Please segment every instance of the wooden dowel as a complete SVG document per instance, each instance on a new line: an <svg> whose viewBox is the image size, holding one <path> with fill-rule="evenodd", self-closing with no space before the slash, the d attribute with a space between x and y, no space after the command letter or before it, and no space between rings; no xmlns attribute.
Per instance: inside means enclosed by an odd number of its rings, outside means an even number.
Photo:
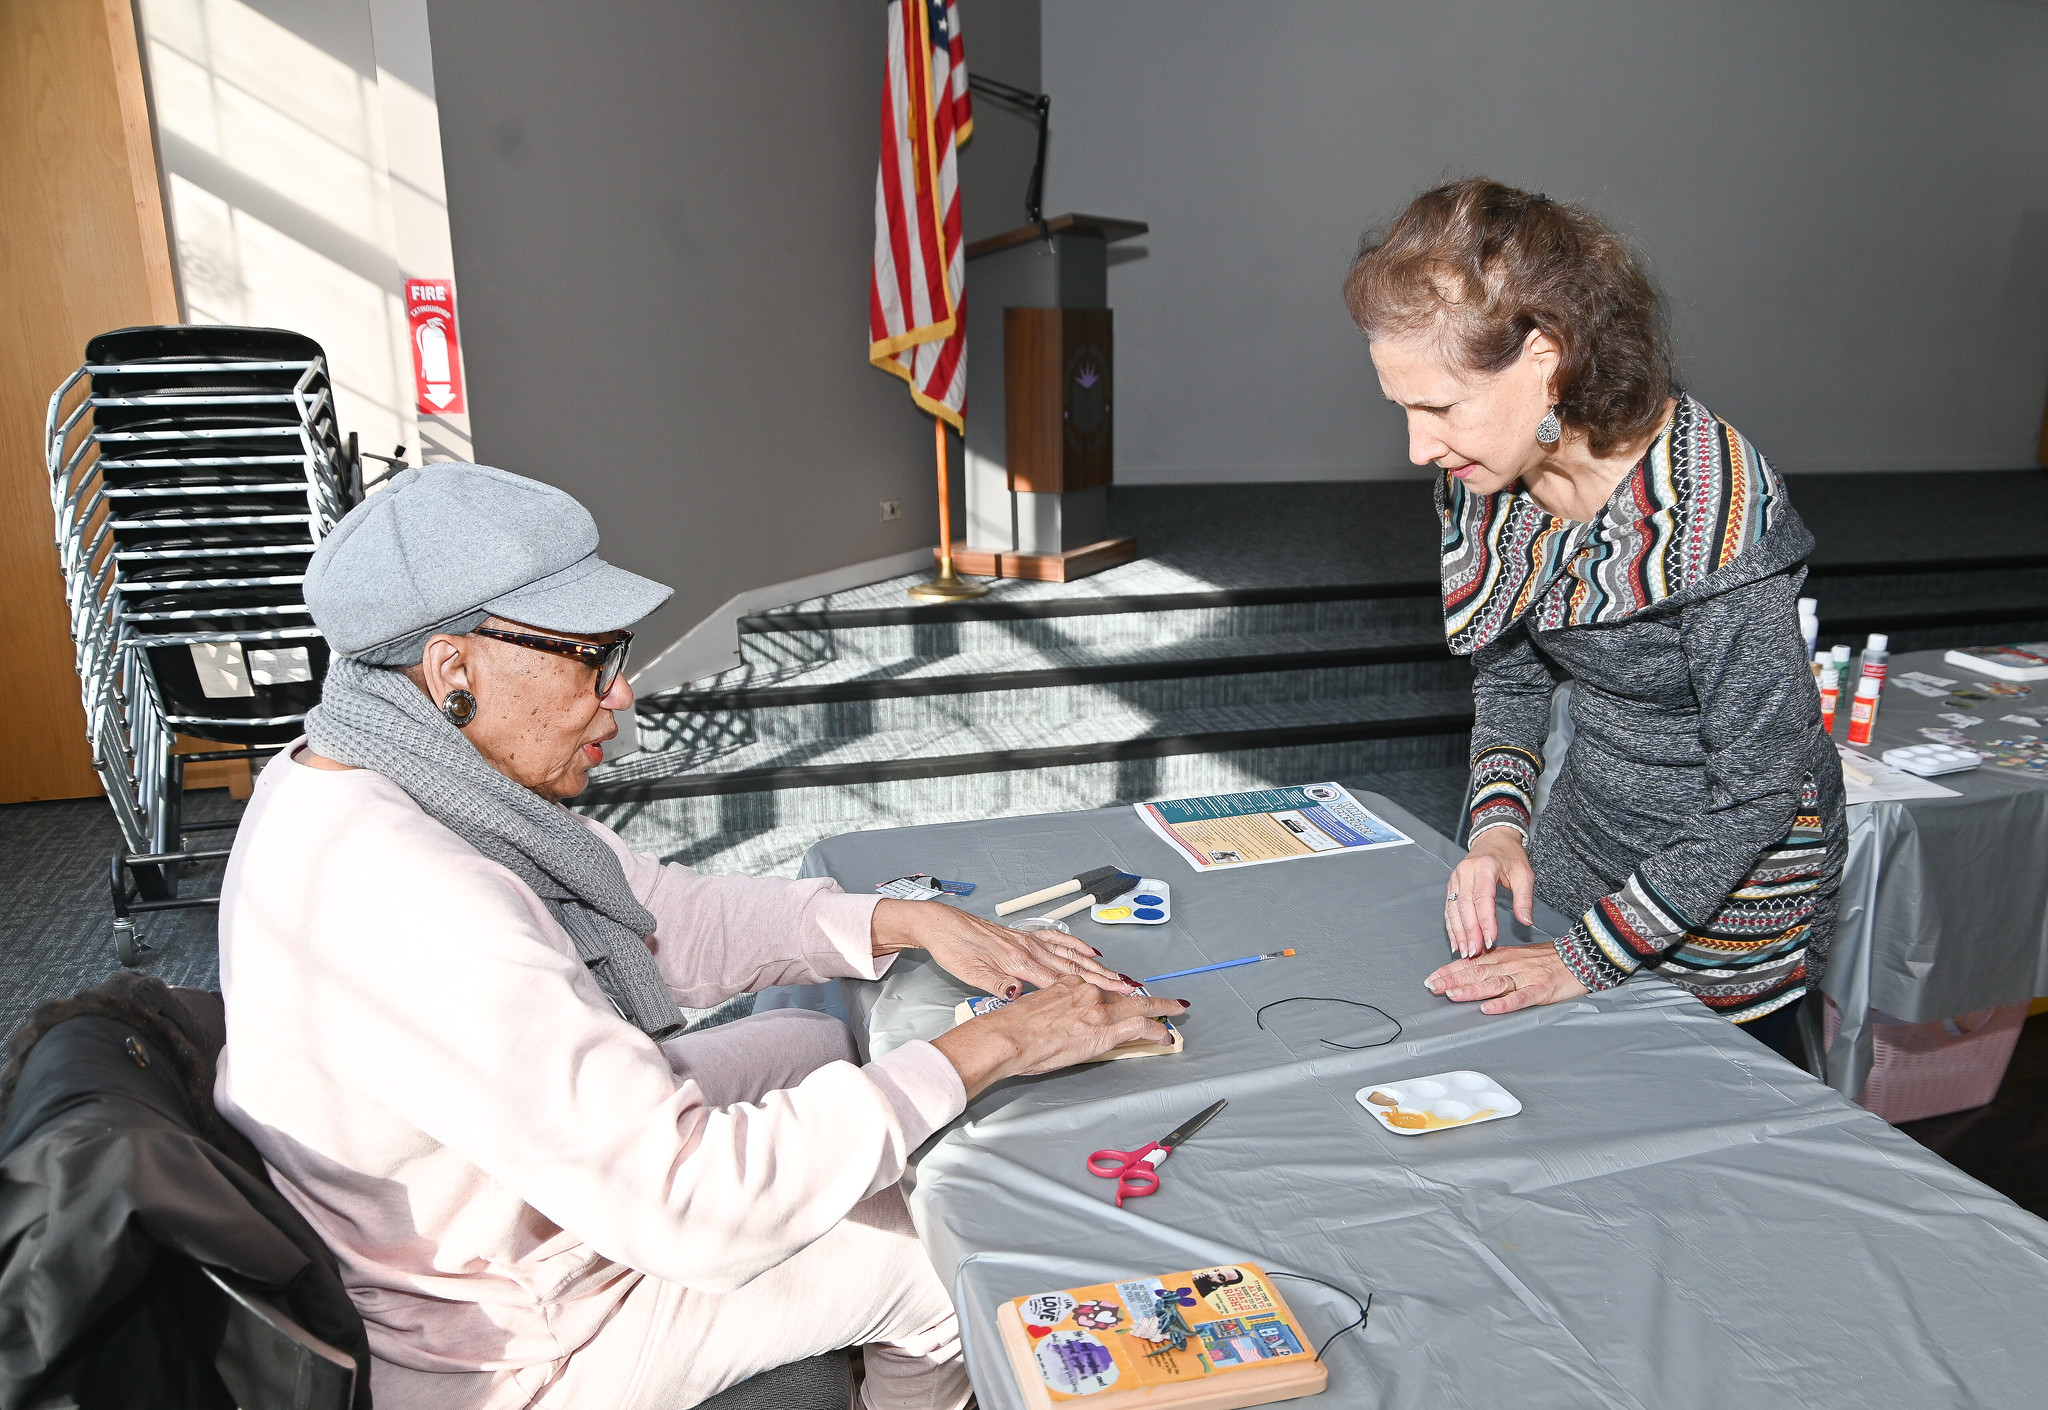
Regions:
<svg viewBox="0 0 2048 1410"><path fill-rule="evenodd" d="M953 540L950 527L950 498L945 419L935 415L934 419L939 513L941 537L941 577L949 579L954 576L951 549Z"/></svg>
<svg viewBox="0 0 2048 1410"><path fill-rule="evenodd" d="M1072 893L1079 889L1079 880L1072 879L1001 903L996 907L996 915L1003 916L1039 903Z"/></svg>
<svg viewBox="0 0 2048 1410"><path fill-rule="evenodd" d="M1096 903L1096 898L1091 894L1084 894L1063 906L1045 913L1044 919L1058 920L1092 905Z"/></svg>

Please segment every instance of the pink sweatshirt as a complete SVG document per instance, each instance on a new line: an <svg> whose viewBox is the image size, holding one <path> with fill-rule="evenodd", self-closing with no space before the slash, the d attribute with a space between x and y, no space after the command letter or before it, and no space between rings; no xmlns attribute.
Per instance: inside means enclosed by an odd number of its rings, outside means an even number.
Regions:
<svg viewBox="0 0 2048 1410"><path fill-rule="evenodd" d="M220 1109L263 1153L276 1183L335 1250L377 1357L421 1370L510 1369L558 1360L585 1343L642 1274L713 1292L735 1289L820 1238L866 1196L900 1179L908 1154L965 1106L960 1078L938 1050L916 1041L863 1068L837 1061L756 1103L714 1108L661 1048L617 1016L542 901L516 877L433 820L380 773L317 771L293 759L297 744L265 768L241 824L225 877L219 929L228 1036L215 1093ZM700 1008L767 985L879 976L889 965L870 954L871 896L845 895L832 881L709 877L629 851L609 829L589 824L619 855L634 892L656 917L656 959L679 1003Z"/></svg>

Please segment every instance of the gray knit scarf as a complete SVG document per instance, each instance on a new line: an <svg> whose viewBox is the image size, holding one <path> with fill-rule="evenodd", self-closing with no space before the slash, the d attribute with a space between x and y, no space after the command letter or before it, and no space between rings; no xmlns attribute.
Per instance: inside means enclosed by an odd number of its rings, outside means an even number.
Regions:
<svg viewBox="0 0 2048 1410"><path fill-rule="evenodd" d="M503 864L547 902L596 980L624 1018L658 1041L681 1031L682 1019L645 940L655 929L655 919L632 893L616 854L561 804L541 797L493 769L405 674L336 655L329 663L320 704L307 715L311 748L327 758L380 773L394 781L428 814L492 860Z"/></svg>

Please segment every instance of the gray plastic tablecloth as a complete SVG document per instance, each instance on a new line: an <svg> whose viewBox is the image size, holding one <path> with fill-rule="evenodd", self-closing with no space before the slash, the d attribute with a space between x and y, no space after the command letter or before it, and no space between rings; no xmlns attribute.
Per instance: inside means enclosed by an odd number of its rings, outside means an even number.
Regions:
<svg viewBox="0 0 2048 1410"><path fill-rule="evenodd" d="M2038 1323L2048 1300L2048 1225L1961 1173L1659 981L1495 1019L1428 994L1421 978L1448 956L1440 920L1444 879L1459 850L1387 800L1365 795L1367 804L1418 840L1415 846L1196 876L1126 809L849 834L814 847L803 868L855 890L918 869L978 884L965 908L988 915L997 901L1111 860L1173 884L1174 921L1156 929L1075 924L1121 971L1142 975L1291 945L1301 956L1160 984L1164 994L1191 999L1184 1055L1097 1065L997 1085L923 1152L912 1173L911 1207L936 1264L953 1282L974 1382L986 1410L1020 1407L994 1328L992 1310L1008 1297L1128 1275L1246 1260L1372 1295L1370 1323L1330 1346L1331 1387L1318 1402L1351 1407L1514 1407L2009 1406L2041 1404L2048 1354ZM1519 1117L1410 1138L1384 1133L1354 1100L1358 1088L1462 1067L1487 1072L1525 1103ZM928 963L899 963L868 1008L875 1050L942 1032L963 989ZM1231 1104L1162 1167L1163 1190L1116 1209L1085 1155L1153 1140L1220 1096ZM1351 1303L1310 1283L1282 1284L1318 1340L1352 1320ZM1336 1050L1391 1034L1393 1025L1342 1005L1299 1002L1254 1016L1261 1004L1302 994L1370 1001L1404 1026L1396 1042L1369 1051Z"/></svg>
<svg viewBox="0 0 2048 1410"><path fill-rule="evenodd" d="M2048 776L1988 766L1931 780L1957 792L1957 797L1857 804L1849 809L1850 839L1836 939L1823 978L1823 989L1835 1002L1842 1023L1826 1059L1826 1080L1848 1096L1860 1092L1872 1067L1874 1035L1870 1010L1913 1022L1932 1021L2048 994ZM2027 698L1983 704L1968 712L1897 685L1901 673L1916 670L1971 688L1985 678L1943 661L1940 651L1894 657L1868 754L1926 741L1921 729L1952 727L1937 716L1950 711L1982 718L1963 732L1977 741L2048 732L1999 721L2014 713L2048 719L2048 683L2038 684ZM1818 1033L1817 1013L1808 1013L1809 1036ZM1847 724L1839 721L1835 737L1846 743Z"/></svg>

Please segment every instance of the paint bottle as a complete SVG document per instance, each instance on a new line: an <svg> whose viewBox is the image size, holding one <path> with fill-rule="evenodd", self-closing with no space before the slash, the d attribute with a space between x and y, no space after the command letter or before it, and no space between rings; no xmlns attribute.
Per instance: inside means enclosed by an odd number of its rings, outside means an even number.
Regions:
<svg viewBox="0 0 2048 1410"><path fill-rule="evenodd" d="M1815 660L1819 669L1819 685L1823 731L1831 735L1834 727L1839 695L1840 677L1830 653L1816 653Z"/></svg>
<svg viewBox="0 0 2048 1410"><path fill-rule="evenodd" d="M1848 672L1850 649L1846 644L1838 644L1831 648L1832 657L1838 677L1846 680Z"/></svg>
<svg viewBox="0 0 2048 1410"><path fill-rule="evenodd" d="M1797 603L1797 612L1800 629L1809 655L1815 654L1819 630L1817 616L1817 600L1812 598L1798 598Z"/></svg>
<svg viewBox="0 0 2048 1410"><path fill-rule="evenodd" d="M1863 676L1874 678L1881 684L1886 680L1888 657L1888 638L1887 634L1871 633L1861 659Z"/></svg>
<svg viewBox="0 0 2048 1410"><path fill-rule="evenodd" d="M1869 746L1877 709L1881 678L1866 674L1859 680L1852 703L1848 741L1852 745Z"/></svg>

